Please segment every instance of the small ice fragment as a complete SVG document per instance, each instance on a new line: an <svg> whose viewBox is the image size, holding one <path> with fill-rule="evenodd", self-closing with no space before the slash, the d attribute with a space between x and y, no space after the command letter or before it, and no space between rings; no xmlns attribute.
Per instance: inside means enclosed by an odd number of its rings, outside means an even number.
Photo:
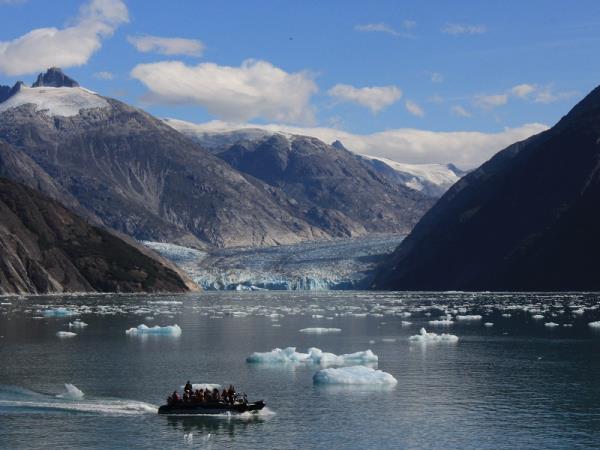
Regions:
<svg viewBox="0 0 600 450"><path fill-rule="evenodd" d="M447 319L442 319L440 320L430 320L428 323L433 326L449 326L455 323L451 320Z"/></svg>
<svg viewBox="0 0 600 450"><path fill-rule="evenodd" d="M162 327L157 325L153 327L149 327L144 324L142 324L137 327L126 330L125 333L128 335L161 335L176 336L180 336L182 332L181 328L177 324L170 326L166 326Z"/></svg>
<svg viewBox="0 0 600 450"><path fill-rule="evenodd" d="M443 333L439 335L433 332L429 333L422 327L418 335L413 335L408 339L412 342L416 342L425 344L432 343L436 343L443 342L454 343L460 339L455 335Z"/></svg>
<svg viewBox="0 0 600 450"><path fill-rule="evenodd" d="M78 313L63 307L59 307L61 308L49 309L42 311L42 315L46 317L69 317L73 316L78 315Z"/></svg>
<svg viewBox="0 0 600 450"><path fill-rule="evenodd" d="M299 330L299 332L309 334L321 334L334 333L338 333L342 331L340 328L330 328L314 327L312 328L306 328Z"/></svg>
<svg viewBox="0 0 600 450"><path fill-rule="evenodd" d="M401 326L408 326L412 325L412 322L408 321L402 321L401 324Z"/></svg>
<svg viewBox="0 0 600 450"><path fill-rule="evenodd" d="M397 380L390 374L386 372L367 367L358 366L323 369L315 373L312 380L316 384L330 384L353 385L390 386L397 384Z"/></svg>
<svg viewBox="0 0 600 450"><path fill-rule="evenodd" d="M554 322L546 322L544 325L547 327L551 328L556 327L557 327L560 325Z"/></svg>
<svg viewBox="0 0 600 450"><path fill-rule="evenodd" d="M88 324L80 320L76 320L72 322L69 322L69 328L83 328L88 326Z"/></svg>
<svg viewBox="0 0 600 450"><path fill-rule="evenodd" d="M544 316L540 314L536 314L532 316L532 319L536 320L540 320L544 319Z"/></svg>
<svg viewBox="0 0 600 450"><path fill-rule="evenodd" d="M481 320L483 316L479 315L457 315L456 318L457 320L462 321L472 321Z"/></svg>
<svg viewBox="0 0 600 450"><path fill-rule="evenodd" d="M483 326L488 327L493 327L494 324L491 322L487 322L483 324L485 325Z"/></svg>
<svg viewBox="0 0 600 450"><path fill-rule="evenodd" d="M596 321L588 323L588 326L592 328L599 329L600 329L600 321Z"/></svg>
<svg viewBox="0 0 600 450"><path fill-rule="evenodd" d="M72 332L64 331L58 331L55 335L61 338L68 338L77 336L77 334Z"/></svg>

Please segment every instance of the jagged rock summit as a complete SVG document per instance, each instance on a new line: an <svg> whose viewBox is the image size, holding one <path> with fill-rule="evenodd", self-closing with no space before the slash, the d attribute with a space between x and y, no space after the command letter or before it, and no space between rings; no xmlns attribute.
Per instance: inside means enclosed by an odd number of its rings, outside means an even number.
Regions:
<svg viewBox="0 0 600 450"><path fill-rule="evenodd" d="M52 67L45 72L39 74L36 81L32 85L33 88L42 87L79 87L79 83L63 73L62 69L56 67Z"/></svg>

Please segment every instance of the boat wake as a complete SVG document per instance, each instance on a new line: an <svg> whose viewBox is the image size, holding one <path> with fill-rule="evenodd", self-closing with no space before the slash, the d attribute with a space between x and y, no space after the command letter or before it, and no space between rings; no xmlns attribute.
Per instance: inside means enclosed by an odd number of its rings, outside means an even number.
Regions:
<svg viewBox="0 0 600 450"><path fill-rule="evenodd" d="M158 406L134 400L105 398L91 398L83 399L83 393L72 385L66 386L67 393L56 395L42 393L19 387L0 385L0 414L5 413L75 413L109 415L116 416L128 415L157 414Z"/></svg>

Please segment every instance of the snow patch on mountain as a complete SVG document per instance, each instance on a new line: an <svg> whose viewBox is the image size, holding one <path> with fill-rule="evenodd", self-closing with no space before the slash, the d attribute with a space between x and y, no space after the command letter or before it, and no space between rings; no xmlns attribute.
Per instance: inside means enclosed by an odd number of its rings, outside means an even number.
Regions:
<svg viewBox="0 0 600 450"><path fill-rule="evenodd" d="M16 93L0 104L0 113L26 104L34 104L36 111L43 112L51 116L60 116L69 117L78 115L81 110L109 107L109 103L104 99L92 91L79 87L45 87L47 86L33 88L22 86Z"/></svg>

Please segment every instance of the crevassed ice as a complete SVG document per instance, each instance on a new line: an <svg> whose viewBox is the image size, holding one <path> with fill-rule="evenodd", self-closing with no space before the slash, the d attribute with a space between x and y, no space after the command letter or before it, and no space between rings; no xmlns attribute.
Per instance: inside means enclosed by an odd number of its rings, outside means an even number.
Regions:
<svg viewBox="0 0 600 450"><path fill-rule="evenodd" d="M349 365L370 364L378 362L378 356L374 354L371 350L360 351L355 353L338 355L328 352L324 352L318 348L309 348L307 353L296 352L296 347L289 347L284 349L276 348L269 352L256 352L245 359L249 363L265 363L269 364L276 363L306 363L322 365Z"/></svg>
<svg viewBox="0 0 600 450"><path fill-rule="evenodd" d="M338 333L342 331L340 328L332 328L314 327L310 327L308 328L300 329L299 332L309 334L321 334L334 333Z"/></svg>
<svg viewBox="0 0 600 450"><path fill-rule="evenodd" d="M80 110L109 107L109 103L104 99L91 91L77 87L47 87L31 88L22 86L20 90L14 95L0 104L0 112L27 104L34 104L36 111L42 111L51 116L63 116L68 117L78 115Z"/></svg>
<svg viewBox="0 0 600 450"><path fill-rule="evenodd" d="M128 329L125 333L128 335L159 335L180 336L182 332L181 328L177 324L169 326L162 327L157 325L149 328L146 324L142 324L137 327Z"/></svg>
<svg viewBox="0 0 600 450"><path fill-rule="evenodd" d="M384 371L362 366L351 366L353 367L329 368L320 370L313 375L313 383L318 384L355 385L386 386L384 385L392 386L397 384L397 380L390 374Z"/></svg>
<svg viewBox="0 0 600 450"><path fill-rule="evenodd" d="M438 334L431 332L428 333L425 328L421 328L419 334L411 336L409 339L412 342L422 343L426 344L431 343L446 342L451 343L458 342L459 338L455 335L443 333L442 334Z"/></svg>

